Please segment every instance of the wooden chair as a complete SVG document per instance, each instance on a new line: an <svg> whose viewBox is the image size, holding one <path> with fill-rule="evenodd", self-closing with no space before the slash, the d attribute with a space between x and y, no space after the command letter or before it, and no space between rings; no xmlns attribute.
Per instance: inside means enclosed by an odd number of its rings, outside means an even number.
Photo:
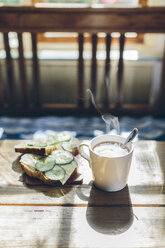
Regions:
<svg viewBox="0 0 165 248"><path fill-rule="evenodd" d="M2 77L0 83L0 115L6 114L11 115L25 115L64 114L88 114L95 113L94 109L89 105L85 105L83 101L85 88L84 83L84 60L83 56L84 46L84 33L87 32L91 34L92 42L91 80L91 89L95 97L97 90L97 60L96 58L98 33L102 32L106 33L106 49L105 72L105 81L109 80L110 68L110 59L111 37L111 32L120 32L119 47L119 56L117 76L117 95L115 104L112 104L105 82L104 101L100 107L103 111L107 110L113 114L118 115L132 115L136 116L141 115L165 116L165 52L162 63L162 74L158 99L160 99L154 104L123 104L122 98L123 94L123 55L125 40L125 32L148 33L165 33L165 7L121 8L75 8L71 9L61 8L45 8L23 7L0 7L0 30L3 34L4 40L4 45L6 53L6 70L8 82L8 92L10 101L5 103L3 95L2 84ZM77 32L78 36L79 56L78 61L77 104L46 104L41 101L40 90L40 84L39 61L37 54L37 34L43 32ZM23 32L30 32L31 36L32 51L33 57L33 87L35 94L35 102L29 102L28 88L22 36ZM20 87L22 96L22 104L16 104L15 83L15 79L13 69L13 60L12 60L9 42L9 32L16 32L18 39L20 83Z"/></svg>

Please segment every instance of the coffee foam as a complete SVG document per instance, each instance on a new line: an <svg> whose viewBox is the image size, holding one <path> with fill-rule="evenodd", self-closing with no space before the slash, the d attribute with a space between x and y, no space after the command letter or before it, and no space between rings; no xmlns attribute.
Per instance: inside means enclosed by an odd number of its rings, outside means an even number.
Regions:
<svg viewBox="0 0 165 248"><path fill-rule="evenodd" d="M129 153L128 149L124 148L122 148L120 143L114 142L102 142L97 144L93 147L93 151L98 154L102 156L109 157L120 157L125 155Z"/></svg>

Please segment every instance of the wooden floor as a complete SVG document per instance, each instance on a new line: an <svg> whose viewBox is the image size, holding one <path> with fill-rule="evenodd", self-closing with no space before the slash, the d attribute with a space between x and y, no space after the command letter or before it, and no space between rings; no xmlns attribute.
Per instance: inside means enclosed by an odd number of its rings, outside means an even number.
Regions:
<svg viewBox="0 0 165 248"><path fill-rule="evenodd" d="M0 142L0 247L91 247L95 248L100 247L123 247L127 248L140 247L152 248L165 247L165 188L164 184L165 166L165 143L153 141L139 141L135 144L135 148L133 160L128 182L128 186L121 191L114 193L109 193L96 189L92 184L91 172L87 164L83 159L79 158L80 172L83 174L84 180L82 185L66 186L62 187L34 186L26 186L22 181L21 172L18 166L17 159L19 155L14 152L14 147L19 141L6 140Z"/></svg>

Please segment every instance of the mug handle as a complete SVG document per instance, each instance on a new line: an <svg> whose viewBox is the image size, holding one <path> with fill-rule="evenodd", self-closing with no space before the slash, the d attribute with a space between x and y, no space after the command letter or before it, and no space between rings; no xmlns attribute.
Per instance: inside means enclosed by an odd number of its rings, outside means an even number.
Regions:
<svg viewBox="0 0 165 248"><path fill-rule="evenodd" d="M86 144L80 144L79 148L79 152L81 156L89 162L90 165L90 156L85 152L84 151L83 147L86 146L89 150L89 146Z"/></svg>

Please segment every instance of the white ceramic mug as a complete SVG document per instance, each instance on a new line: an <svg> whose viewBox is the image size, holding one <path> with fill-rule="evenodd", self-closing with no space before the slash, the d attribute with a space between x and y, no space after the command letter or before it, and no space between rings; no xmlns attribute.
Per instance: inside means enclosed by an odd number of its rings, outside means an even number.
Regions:
<svg viewBox="0 0 165 248"><path fill-rule="evenodd" d="M123 144L126 139L124 137L117 135L113 135L106 134L98 136L91 140L89 145L85 144L81 144L79 147L79 151L80 155L88 161L90 166L92 170L93 179L95 186L103 190L108 191L117 191L122 189L126 186L132 159L132 156L134 148L133 144L130 142L127 146L129 152L124 155L120 156L112 157L103 156L95 152L94 152L93 148L98 144L104 142L115 142ZM89 155L85 152L84 147L88 147L89 151Z"/></svg>

